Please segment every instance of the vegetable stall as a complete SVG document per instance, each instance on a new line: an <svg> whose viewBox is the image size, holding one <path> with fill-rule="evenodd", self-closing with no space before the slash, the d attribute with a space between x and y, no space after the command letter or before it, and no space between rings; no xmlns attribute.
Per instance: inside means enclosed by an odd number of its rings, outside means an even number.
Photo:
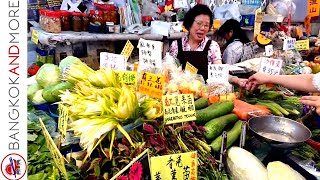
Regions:
<svg viewBox="0 0 320 180"><path fill-rule="evenodd" d="M76 57L68 56L58 64L42 64L34 76L29 77L28 96L28 179L155 179L272 179L316 179L320 162L318 122L312 108L299 103L299 97L304 94L275 85L262 85L257 91L249 91L233 86L225 81L215 81L213 75L210 81L206 83L201 76L188 70L182 70L176 60L168 56L163 59L162 69L147 68L135 70L133 68L127 71L114 70L109 67L94 70ZM305 139L295 139L295 135L276 133L267 130L268 135L255 135L250 124L252 117L272 117L275 123L281 118L287 119L288 124L282 127L289 129L289 123L295 123L306 129ZM287 148L282 148L276 145L286 143L295 145ZM217 69L225 69L224 65L209 65ZM292 66L284 63L281 71ZM292 129L292 134L299 133L298 129ZM267 140L273 140L273 144Z"/></svg>

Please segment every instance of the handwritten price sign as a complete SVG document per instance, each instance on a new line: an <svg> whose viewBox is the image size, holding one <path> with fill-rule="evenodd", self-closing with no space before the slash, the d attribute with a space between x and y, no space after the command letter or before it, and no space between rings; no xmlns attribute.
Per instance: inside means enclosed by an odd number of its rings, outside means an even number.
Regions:
<svg viewBox="0 0 320 180"><path fill-rule="evenodd" d="M140 92L143 94L149 95L149 96L161 99L162 97L163 90L164 86L164 76L160 75L152 74L153 73L142 72L140 80L139 91Z"/></svg>
<svg viewBox="0 0 320 180"><path fill-rule="evenodd" d="M185 70L188 71L193 74L197 74L198 71L199 70L190 63L188 61L186 64Z"/></svg>
<svg viewBox="0 0 320 180"><path fill-rule="evenodd" d="M288 38L284 40L283 46L283 50L290 50L295 49L295 47L296 39L294 38Z"/></svg>
<svg viewBox="0 0 320 180"><path fill-rule="evenodd" d="M271 75L279 75L280 73L280 69L281 71L283 61L279 59L265 58L261 58L260 67L259 72L267 73Z"/></svg>
<svg viewBox="0 0 320 180"><path fill-rule="evenodd" d="M227 64L210 64L208 68L208 78L210 82L228 82L229 73L228 66Z"/></svg>
<svg viewBox="0 0 320 180"><path fill-rule="evenodd" d="M114 70L120 70L125 71L126 69L126 57L122 55L116 54L105 52L101 52L100 55L100 68L104 68L109 67Z"/></svg>
<svg viewBox="0 0 320 180"><path fill-rule="evenodd" d="M127 60L129 58L134 48L134 47L130 41L128 39L127 41L124 48L123 49L121 53L122 56L123 54L126 58Z"/></svg>
<svg viewBox="0 0 320 180"><path fill-rule="evenodd" d="M295 47L298 51L305 50L309 50L309 40L298 40L300 41L296 41L295 46Z"/></svg>

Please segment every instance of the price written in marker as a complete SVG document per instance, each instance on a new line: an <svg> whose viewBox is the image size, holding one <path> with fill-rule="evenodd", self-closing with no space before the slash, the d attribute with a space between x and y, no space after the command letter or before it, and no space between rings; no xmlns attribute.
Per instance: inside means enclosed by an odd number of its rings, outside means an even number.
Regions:
<svg viewBox="0 0 320 180"><path fill-rule="evenodd" d="M283 46L283 50L290 50L295 49L295 47L296 39L294 38L288 38L284 40Z"/></svg>
<svg viewBox="0 0 320 180"><path fill-rule="evenodd" d="M280 73L280 69L281 71L283 61L279 59L265 58L261 58L260 67L259 72L267 73L271 75L279 75Z"/></svg>
<svg viewBox="0 0 320 180"><path fill-rule="evenodd" d="M224 64L209 64L208 71L208 78L210 82L228 82L229 72L228 66L230 65Z"/></svg>
<svg viewBox="0 0 320 180"><path fill-rule="evenodd" d="M121 53L121 55L123 55L127 58L125 59L129 59L129 57L130 57L132 52L134 48L134 47L130 41L128 39Z"/></svg>
<svg viewBox="0 0 320 180"><path fill-rule="evenodd" d="M151 160L151 180L174 180L172 179L179 180L196 180L197 178L197 164L198 160L196 151L192 152L191 152L176 154L174 154L163 156L152 157Z"/></svg>
<svg viewBox="0 0 320 180"><path fill-rule="evenodd" d="M164 109L164 121L168 124L178 123L196 120L196 115L193 94L181 94L179 95L167 95L162 97L162 101Z"/></svg>
<svg viewBox="0 0 320 180"><path fill-rule="evenodd" d="M133 86L136 87L137 85L137 80L138 80L137 76L137 72L127 71L115 71L117 77L120 83L121 83L125 84L129 86Z"/></svg>
<svg viewBox="0 0 320 180"><path fill-rule="evenodd" d="M312 17L319 16L320 14L320 0L308 0L308 16Z"/></svg>
<svg viewBox="0 0 320 180"><path fill-rule="evenodd" d="M300 51L303 50L309 50L309 40L298 40L300 41L296 41L295 46L296 50Z"/></svg>
<svg viewBox="0 0 320 180"><path fill-rule="evenodd" d="M162 52L163 44L162 42L149 40L140 39L139 42L138 46L139 48L139 69L142 68L150 68L148 67L155 68L162 68Z"/></svg>
<svg viewBox="0 0 320 180"><path fill-rule="evenodd" d="M142 72L141 75L140 79L139 92L143 94L150 95L148 96L154 97L160 99L162 98L162 96L164 85L164 76L160 75L152 74L153 73Z"/></svg>
<svg viewBox="0 0 320 180"><path fill-rule="evenodd" d="M35 43L36 44L38 44L39 38L39 34L37 30L32 30L32 32L31 41Z"/></svg>
<svg viewBox="0 0 320 180"><path fill-rule="evenodd" d="M273 54L273 45L267 45L266 47L265 45L265 50L266 56L272 56Z"/></svg>
<svg viewBox="0 0 320 180"><path fill-rule="evenodd" d="M197 74L198 71L199 70L190 63L188 61L186 64L185 70L188 71L193 74Z"/></svg>
<svg viewBox="0 0 320 180"><path fill-rule="evenodd" d="M100 68L104 68L109 67L114 70L118 70L125 71L126 69L126 60L125 56L117 54L110 53L106 52L101 52L100 55Z"/></svg>

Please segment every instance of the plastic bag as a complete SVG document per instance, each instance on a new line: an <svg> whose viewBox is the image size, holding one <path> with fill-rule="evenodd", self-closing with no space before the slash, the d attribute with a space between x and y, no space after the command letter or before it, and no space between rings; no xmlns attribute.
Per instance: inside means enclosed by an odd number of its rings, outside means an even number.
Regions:
<svg viewBox="0 0 320 180"><path fill-rule="evenodd" d="M278 13L282 15L283 16L287 17L289 13L289 10L291 10L291 15L292 17L296 10L296 6L295 3L292 2L292 0L274 0L272 3L272 4Z"/></svg>
<svg viewBox="0 0 320 180"><path fill-rule="evenodd" d="M229 19L234 19L240 22L241 18L241 16L239 6L238 4L225 4L225 5L218 7L214 10L214 19L219 19L223 22Z"/></svg>
<svg viewBox="0 0 320 180"><path fill-rule="evenodd" d="M161 12L160 11L157 5L156 4L151 2L147 0L142 0L142 16L147 16L156 17L159 15L157 14Z"/></svg>

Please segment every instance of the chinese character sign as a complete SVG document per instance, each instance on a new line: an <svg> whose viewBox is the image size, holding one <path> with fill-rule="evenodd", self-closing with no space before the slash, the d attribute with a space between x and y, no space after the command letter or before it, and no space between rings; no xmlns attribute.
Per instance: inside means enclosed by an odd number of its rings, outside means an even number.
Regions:
<svg viewBox="0 0 320 180"><path fill-rule="evenodd" d="M139 92L143 94L149 95L149 96L161 99L163 91L164 85L164 76L160 75L152 74L153 73L142 72L141 75L139 83L140 83L139 88Z"/></svg>
<svg viewBox="0 0 320 180"><path fill-rule="evenodd" d="M100 68L104 68L109 67L114 70L118 70L125 71L126 69L126 60L125 56L117 54L110 53L106 52L101 52L100 55Z"/></svg>
<svg viewBox="0 0 320 180"><path fill-rule="evenodd" d="M284 40L283 46L283 50L290 50L295 49L295 47L296 39L294 38L288 38Z"/></svg>
<svg viewBox="0 0 320 180"><path fill-rule="evenodd" d="M279 59L265 58L261 58L260 67L259 72L262 72L267 73L271 75L279 75L280 73L280 69L281 71L283 61Z"/></svg>
<svg viewBox="0 0 320 180"><path fill-rule="evenodd" d="M302 40L296 41L295 46L296 50L300 51L303 50L309 50L309 40L308 39L306 40Z"/></svg>
<svg viewBox="0 0 320 180"><path fill-rule="evenodd" d="M123 55L128 59L130 56L134 48L134 47L130 41L128 39L127 41L124 48L123 49L121 53L121 55Z"/></svg>
<svg viewBox="0 0 320 180"><path fill-rule="evenodd" d="M163 156L152 157L151 160L151 180L196 180L197 178L197 153L195 150L194 152L182 153L178 154L174 154Z"/></svg>
<svg viewBox="0 0 320 180"><path fill-rule="evenodd" d="M140 39L139 42L138 46L139 48L139 68L148 67L153 67L162 68L162 51L163 43L159 41L155 41L149 40Z"/></svg>
<svg viewBox="0 0 320 180"><path fill-rule="evenodd" d="M162 97L162 101L164 109L164 120L166 124L170 124L184 122L196 120L196 115L194 103L194 99L193 94L181 94L177 95L167 95Z"/></svg>
<svg viewBox="0 0 320 180"><path fill-rule="evenodd" d="M228 66L227 64L209 64L208 69L208 78L210 82L228 82L229 73Z"/></svg>
<svg viewBox="0 0 320 180"><path fill-rule="evenodd" d="M320 0L308 0L308 16L312 17L319 16L320 14Z"/></svg>
<svg viewBox="0 0 320 180"><path fill-rule="evenodd" d="M193 74L197 74L198 71L199 70L190 63L188 61L186 64L185 70L188 71Z"/></svg>
<svg viewBox="0 0 320 180"><path fill-rule="evenodd" d="M121 83L125 84L129 86L133 86L136 87L137 85L137 80L138 80L137 76L137 72L127 71L115 71L117 77L120 83Z"/></svg>

